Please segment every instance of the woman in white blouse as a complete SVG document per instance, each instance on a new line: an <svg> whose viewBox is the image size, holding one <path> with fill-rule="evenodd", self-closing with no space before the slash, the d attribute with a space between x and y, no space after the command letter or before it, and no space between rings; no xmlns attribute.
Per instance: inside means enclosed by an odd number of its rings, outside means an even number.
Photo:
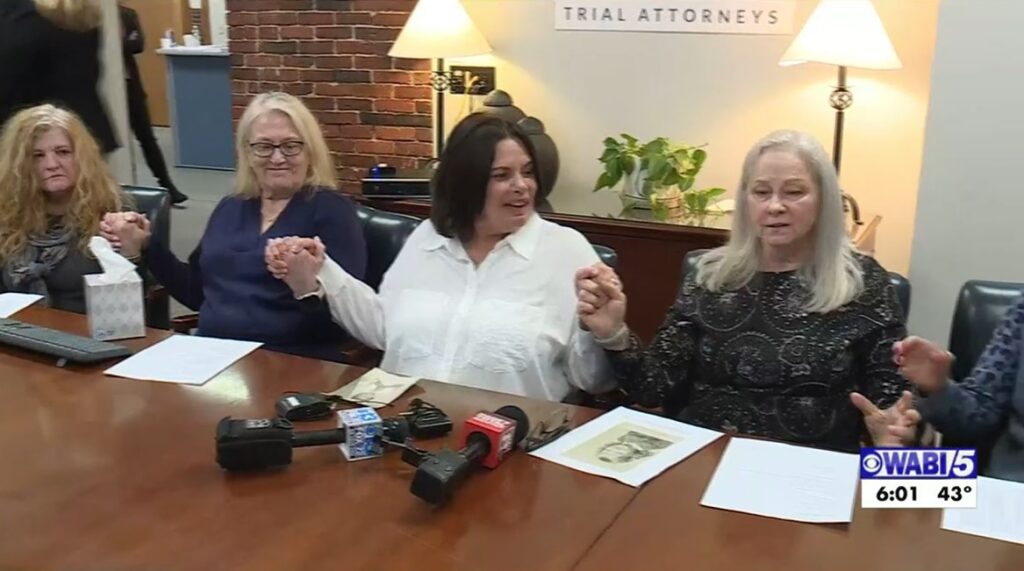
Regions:
<svg viewBox="0 0 1024 571"><path fill-rule="evenodd" d="M526 136L515 126L497 117L474 113L455 126L434 177L431 218L416 228L383 278L379 293L351 276L326 255L318 238L287 238L267 245L267 266L278 278L288 274L296 297L325 296L334 319L366 345L385 351L381 367L393 373L427 378L547 400L561 400L574 386L593 393L615 386L605 356L590 334L580 328L575 312L574 271L600 262L592 247L580 233L539 218L534 208L538 185L535 150Z"/></svg>

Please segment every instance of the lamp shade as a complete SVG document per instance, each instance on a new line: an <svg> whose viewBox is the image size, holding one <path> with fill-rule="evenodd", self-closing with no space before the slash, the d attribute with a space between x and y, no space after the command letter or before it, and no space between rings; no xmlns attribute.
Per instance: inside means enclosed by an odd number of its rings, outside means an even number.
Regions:
<svg viewBox="0 0 1024 571"><path fill-rule="evenodd" d="M490 53L492 48L470 18L459 0L419 0L402 30L389 52L391 57L414 58L438 58L463 57Z"/></svg>
<svg viewBox="0 0 1024 571"><path fill-rule="evenodd" d="M899 69L902 64L893 47L879 16L870 0L821 0L799 33L780 60L779 64L784 66L810 62L826 63L841 66L875 69Z"/></svg>

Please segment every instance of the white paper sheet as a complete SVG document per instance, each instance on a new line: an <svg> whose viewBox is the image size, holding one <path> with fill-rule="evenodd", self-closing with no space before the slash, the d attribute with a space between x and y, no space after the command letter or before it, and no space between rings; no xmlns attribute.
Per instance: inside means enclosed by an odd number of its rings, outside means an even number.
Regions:
<svg viewBox="0 0 1024 571"><path fill-rule="evenodd" d="M184 335L174 335L134 355L105 371L107 375L136 379L197 385L201 385L246 355L258 348L262 343Z"/></svg>
<svg viewBox="0 0 1024 571"><path fill-rule="evenodd" d="M378 368L373 368L352 382L328 394L339 396L347 401L353 402L376 408L381 408L391 403L417 382L420 378L395 375Z"/></svg>
<svg viewBox="0 0 1024 571"><path fill-rule="evenodd" d="M740 438L733 438L728 445L704 494L701 504L705 506L803 522L823 523L851 522L859 474L859 455L819 450L779 443Z"/></svg>
<svg viewBox="0 0 1024 571"><path fill-rule="evenodd" d="M6 318L44 298L41 295L9 292L0 294L0 318Z"/></svg>
<svg viewBox="0 0 1024 571"><path fill-rule="evenodd" d="M1024 484L980 476L977 480L977 507L973 509L965 508L944 510L941 527L946 530L985 537L1024 545Z"/></svg>
<svg viewBox="0 0 1024 571"><path fill-rule="evenodd" d="M587 473L611 478L632 486L638 487L722 436L721 433L683 423L673 420L620 407L589 422L531 454L537 457Z"/></svg>

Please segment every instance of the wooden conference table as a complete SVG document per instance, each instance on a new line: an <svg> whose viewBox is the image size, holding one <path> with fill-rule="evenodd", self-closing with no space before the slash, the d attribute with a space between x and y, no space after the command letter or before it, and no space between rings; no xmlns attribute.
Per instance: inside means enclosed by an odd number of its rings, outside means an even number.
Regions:
<svg viewBox="0 0 1024 571"><path fill-rule="evenodd" d="M961 569L1015 571L1024 570L1024 547L939 530L939 511L856 511L853 524L832 526L801 524L699 507L699 501L728 439L720 440L638 490L516 453L497 470L473 474L449 505L435 509L408 493L412 472L393 452L382 459L347 463L334 446L296 450L293 465L277 471L240 475L223 473L214 462L214 427L221 417L252 418L268 416L283 390L329 391L361 375L362 369L262 351L253 353L201 387L104 377L103 366L56 368L48 358L0 346L0 569L136 570L141 569L552 570L659 569L914 570ZM412 397L421 397L443 408L458 424L471 413L512 403L521 407L537 422L561 405L424 381L382 414L392 416ZM84 335L87 326L82 316L32 307L15 318ZM146 338L124 342L138 350L166 338L168 332L150 331ZM577 423L595 417L598 411L574 408ZM302 430L328 428L332 420L300 426ZM445 440L421 443L436 448Z"/></svg>

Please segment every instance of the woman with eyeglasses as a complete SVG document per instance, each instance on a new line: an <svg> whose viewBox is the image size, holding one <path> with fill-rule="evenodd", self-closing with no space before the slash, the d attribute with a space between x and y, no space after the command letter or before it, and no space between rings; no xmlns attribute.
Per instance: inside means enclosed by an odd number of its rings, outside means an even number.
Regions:
<svg viewBox="0 0 1024 571"><path fill-rule="evenodd" d="M186 263L178 260L170 250L170 245L151 238L150 223L141 213L108 214L100 232L116 245L142 247L154 277L181 303L199 312L198 335L263 342L268 349L322 359L340 361L344 331L332 321L327 303L317 296L294 296L290 279L278 280L267 271L263 256L268 239L295 236L318 236L328 253L348 272L361 280L366 266L366 245L353 203L336 190L335 169L317 121L301 101L285 93L265 93L253 99L239 122L236 141L237 169L234 194L223 199L213 210L199 244Z"/></svg>

